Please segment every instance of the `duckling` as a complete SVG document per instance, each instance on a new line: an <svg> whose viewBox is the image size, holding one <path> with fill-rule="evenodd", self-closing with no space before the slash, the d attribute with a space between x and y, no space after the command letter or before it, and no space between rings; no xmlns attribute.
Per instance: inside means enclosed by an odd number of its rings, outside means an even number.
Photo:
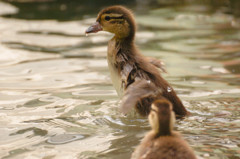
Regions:
<svg viewBox="0 0 240 159"><path fill-rule="evenodd" d="M161 76L159 69L165 72L162 65L161 61L153 58L145 57L140 53L135 44L134 41L136 30L136 24L132 12L128 9L122 6L111 6L100 11L97 18L95 23L86 30L86 34L92 33L96 33L100 31L106 31L114 34L114 36L108 43L107 59L113 85L115 88L120 98L126 95L126 92L130 85L134 85L136 89L140 83L138 81L144 80L151 83L157 89L161 90L161 95L169 100L173 103L173 109L179 118L185 116L189 113L188 112L183 105L181 101L176 94L174 90L165 79ZM141 100L135 100L138 101L134 105L140 115L145 116L149 115L151 103L155 100L155 98L159 95L155 94L152 98L142 94ZM159 90L154 92L159 93Z"/></svg>
<svg viewBox="0 0 240 159"><path fill-rule="evenodd" d="M135 150L132 155L131 159L196 159L196 157L193 151L189 146L187 142L182 139L179 133L172 131L175 120L174 113L172 110L172 104L167 100L163 98L160 98L152 103L150 113L148 117L152 129L144 138L141 143Z"/></svg>

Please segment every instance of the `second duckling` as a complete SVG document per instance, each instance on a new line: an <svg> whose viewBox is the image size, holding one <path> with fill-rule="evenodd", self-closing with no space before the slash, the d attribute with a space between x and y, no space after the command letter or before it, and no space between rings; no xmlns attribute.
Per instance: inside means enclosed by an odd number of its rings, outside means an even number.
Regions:
<svg viewBox="0 0 240 159"><path fill-rule="evenodd" d="M172 105L168 100L161 98L163 99L156 100L151 106L151 110L149 116L148 116L150 124L152 128L152 132L151 130L144 138L141 143L136 149L132 155L131 159L196 159L196 157L193 151L188 144L188 143L181 138L180 134L172 130L175 120L175 115L173 111L172 110Z"/></svg>

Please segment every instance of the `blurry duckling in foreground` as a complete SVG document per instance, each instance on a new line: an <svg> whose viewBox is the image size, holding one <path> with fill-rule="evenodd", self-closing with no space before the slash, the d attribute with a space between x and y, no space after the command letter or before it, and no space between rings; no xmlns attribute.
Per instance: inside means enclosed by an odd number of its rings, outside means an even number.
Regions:
<svg viewBox="0 0 240 159"><path fill-rule="evenodd" d="M175 120L174 112L172 110L172 104L167 100L162 98L153 102L151 106L151 111L148 117L152 129L144 138L139 146L137 147L132 155L131 159L196 159L196 157L193 151L189 146L188 143L181 138L180 134L172 130Z"/></svg>
<svg viewBox="0 0 240 159"><path fill-rule="evenodd" d="M161 61L154 58L144 57L138 50L136 46L134 41L136 29L136 24L132 12L126 8L122 6L111 6L100 11L97 18L95 23L86 30L86 34L99 32L100 31L105 31L113 33L114 37L108 42L108 48L107 57L108 65L111 76L112 82L119 96L121 97L125 96L127 89L128 91L129 86L134 85L134 89L135 88L139 87L139 81L145 80L152 84L156 89L152 92L150 97L145 95L138 99L134 105L138 113L143 116L147 116L150 111L150 107L153 101L157 99L156 97L159 96L159 91L154 91L157 90L162 90L160 95L166 98L173 103L173 110L179 118L187 115L188 113L181 101L176 94L174 90L165 79L161 76L159 69L160 69L164 72ZM125 106L121 107L123 113L127 113L129 109L125 110L122 108L128 108Z"/></svg>

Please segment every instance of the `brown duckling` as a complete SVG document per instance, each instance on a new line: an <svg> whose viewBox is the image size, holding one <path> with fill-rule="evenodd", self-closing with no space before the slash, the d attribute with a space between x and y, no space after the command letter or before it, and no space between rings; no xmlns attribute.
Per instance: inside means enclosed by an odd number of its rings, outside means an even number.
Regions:
<svg viewBox="0 0 240 159"><path fill-rule="evenodd" d="M187 142L182 139L179 133L172 131L175 120L174 112L172 110L172 105L168 100L161 98L161 99L154 101L152 105L151 106L151 110L149 116L148 116L150 124L152 128L152 132L151 130L144 138L139 146L137 147L132 155L131 159L196 159L196 157L193 151L189 146Z"/></svg>
<svg viewBox="0 0 240 159"><path fill-rule="evenodd" d="M178 117L182 117L188 114L187 110L186 110L181 101L176 94L174 90L165 79L164 80L160 73L159 68L164 71L161 61L153 58L145 57L139 52L136 46L134 41L136 29L136 24L132 12L126 8L122 6L111 6L100 11L97 18L95 23L86 30L86 34L93 33L100 31L105 31L113 33L114 37L108 42L108 46L107 59L112 81L115 88L119 96L121 97L125 96L126 91L130 86L134 84L137 89L139 81L144 80L151 83L157 89L161 90L161 96L163 96L173 103L173 109ZM141 94L143 95L134 105L141 116L145 116L149 114L150 110L151 103L155 100L158 95L156 94L151 97ZM158 93L160 91L155 91Z"/></svg>

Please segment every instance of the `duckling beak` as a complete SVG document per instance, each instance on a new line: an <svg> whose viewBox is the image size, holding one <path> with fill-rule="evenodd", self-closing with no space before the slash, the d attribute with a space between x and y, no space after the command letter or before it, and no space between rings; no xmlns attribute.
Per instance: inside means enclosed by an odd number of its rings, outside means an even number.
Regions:
<svg viewBox="0 0 240 159"><path fill-rule="evenodd" d="M102 30L102 28L99 22L96 22L90 26L85 32L86 34L93 33L97 33L97 32Z"/></svg>

